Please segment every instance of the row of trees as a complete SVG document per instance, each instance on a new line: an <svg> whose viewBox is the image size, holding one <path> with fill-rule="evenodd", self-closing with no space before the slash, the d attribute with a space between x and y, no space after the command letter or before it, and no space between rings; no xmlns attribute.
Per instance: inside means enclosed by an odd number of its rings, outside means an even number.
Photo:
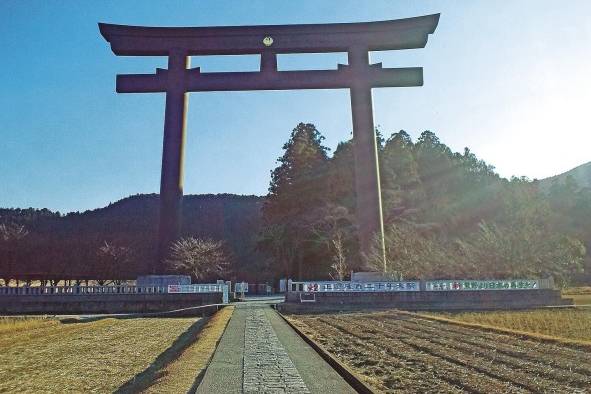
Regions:
<svg viewBox="0 0 591 394"><path fill-rule="evenodd" d="M502 179L494 172L494 168L478 158L467 147L462 153L454 152L429 131L423 132L415 142L402 130L385 139L377 134L387 250L386 270L394 277L404 279L542 277L552 276L561 283L584 279L586 250L591 239L591 225L586 218L591 217L591 191L578 186L571 177L543 189L538 182L522 178ZM245 196L190 196L185 200L183 238L173 245L168 263L172 271L190 273L197 280L215 279L221 275L248 280L346 278L352 270L383 269L382 256L376 252L360 257L356 234L353 141L340 142L332 157L323 142L324 138L314 125L300 123L292 132L272 173L268 196L263 199ZM107 280L129 279L146 272L147 261L155 256L158 196L135 196L101 210L63 217L46 210L0 210L0 278L90 279Z"/></svg>
<svg viewBox="0 0 591 394"><path fill-rule="evenodd" d="M8 279L24 282L41 280L50 284L65 280L79 281L94 280L100 283L135 279L139 275L146 274L156 254L159 203L157 195L137 195L122 200L103 208L82 213L74 213L64 216L47 210L25 209L0 209L0 269L0 286ZM184 196L184 222L182 232L182 237L203 240L224 240L224 252L229 258L228 270L231 276L242 277L252 263L257 261L254 242L259 227L262 198L254 196L214 195ZM239 261L239 265L233 263Z"/></svg>
<svg viewBox="0 0 591 394"><path fill-rule="evenodd" d="M537 182L522 178L502 179L494 172L494 168L478 158L467 148L461 153L454 153L431 132L425 130L415 143L405 131L392 134L386 141L378 132L381 182L387 245L387 269L394 277L408 279L542 277L552 276L559 282L566 283L582 276L586 251L571 223L563 223L564 209L558 209L556 205L565 201L555 194L563 190L558 184L549 196L541 191ZM360 256L356 237L353 154L351 141L341 142L331 158L323 142L323 138L314 125L301 123L293 130L277 168L273 171L269 192L263 208L264 223L258 246L268 257L268 268L278 276L302 278L343 278L350 270L367 269L366 264L377 270L383 270L383 259L377 251L368 256ZM580 197L577 204L591 202L590 193ZM569 214L579 218L579 209L574 207Z"/></svg>
<svg viewBox="0 0 591 394"><path fill-rule="evenodd" d="M194 281L200 282L214 280L232 273L232 260L223 242L191 237L186 237L178 240L171 245L169 256L165 261L168 271L190 275ZM18 252L20 248L26 246L24 240L28 233L24 225L2 223L0 227L0 244L3 248L1 254L4 267L0 281L0 286L6 286L15 281L18 286L21 281L26 285L31 284L35 278L42 286L49 285L54 286L61 282L71 284L88 283L89 277L85 274L82 278L71 271L66 270L60 275L45 275L38 273L22 274L21 257ZM130 264L134 257L134 252L130 247L116 245L106 241L94 251L101 271L91 279L99 285L105 285L109 284L120 285L125 282L125 278L120 275L121 268ZM15 269L11 270L7 265L14 265Z"/></svg>

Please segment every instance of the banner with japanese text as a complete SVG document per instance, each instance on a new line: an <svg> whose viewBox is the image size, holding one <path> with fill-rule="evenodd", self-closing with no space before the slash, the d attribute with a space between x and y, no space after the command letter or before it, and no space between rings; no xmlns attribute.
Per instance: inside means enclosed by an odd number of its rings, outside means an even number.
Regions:
<svg viewBox="0 0 591 394"><path fill-rule="evenodd" d="M415 281L399 282L359 282L337 281L328 281L326 282L303 282L303 291L308 292L390 292L413 291L419 291L420 289L419 282Z"/></svg>
<svg viewBox="0 0 591 394"><path fill-rule="evenodd" d="M538 280L532 280L520 279L518 280L449 280L427 281L425 290L430 291L467 291L490 290L517 290L538 289L540 288L540 284Z"/></svg>

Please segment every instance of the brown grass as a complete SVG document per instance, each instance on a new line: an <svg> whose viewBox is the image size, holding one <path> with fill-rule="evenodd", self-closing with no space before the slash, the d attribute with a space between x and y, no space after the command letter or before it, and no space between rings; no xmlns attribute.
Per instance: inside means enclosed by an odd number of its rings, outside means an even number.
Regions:
<svg viewBox="0 0 591 394"><path fill-rule="evenodd" d="M55 320L40 318L0 318L0 335L11 333L16 333L20 331L38 329L36 328L46 327L53 324L59 324L59 321Z"/></svg>
<svg viewBox="0 0 591 394"><path fill-rule="evenodd" d="M203 374L232 315L234 307L225 307L213 316L199 333L197 340L191 345L175 360L164 368L154 382L146 389L142 392L149 393L183 393L188 392L198 384Z"/></svg>
<svg viewBox="0 0 591 394"><path fill-rule="evenodd" d="M582 294L578 295L569 295L566 297L571 298L572 298L575 304L576 305L583 306L583 305L587 306L591 305L591 294Z"/></svg>
<svg viewBox="0 0 591 394"><path fill-rule="evenodd" d="M431 313L425 316L443 317L452 320L490 327L497 327L517 331L521 333L540 334L556 338L562 338L570 340L591 342L591 309L560 309L543 309L528 311L505 311L483 312L443 313Z"/></svg>
<svg viewBox="0 0 591 394"><path fill-rule="evenodd" d="M174 343L176 339L198 320L197 318L139 318L126 320L108 319L85 323L63 324L54 320L12 321L4 320L0 324L0 392L111 392L145 369Z"/></svg>
<svg viewBox="0 0 591 394"><path fill-rule="evenodd" d="M576 287L572 288L563 289L562 294L563 298L572 298L576 306L577 305L591 305L591 287Z"/></svg>
<svg viewBox="0 0 591 394"><path fill-rule="evenodd" d="M571 295L591 295L591 287L570 287L572 288L567 288L563 290L562 289L562 294L570 296Z"/></svg>

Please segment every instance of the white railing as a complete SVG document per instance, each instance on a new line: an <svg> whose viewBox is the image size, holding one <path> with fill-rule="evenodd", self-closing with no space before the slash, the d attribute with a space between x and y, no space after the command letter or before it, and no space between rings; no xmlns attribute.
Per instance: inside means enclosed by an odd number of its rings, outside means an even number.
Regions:
<svg viewBox="0 0 591 394"><path fill-rule="evenodd" d="M219 283L217 284L202 284L180 285L169 285L167 289L169 294L175 294L198 293L222 293L222 302L226 305L229 301L229 284L224 284Z"/></svg>
<svg viewBox="0 0 591 394"><path fill-rule="evenodd" d="M29 295L33 296L37 295L41 296L50 295L92 295L127 294L158 294L183 293L179 291L174 291L170 292L168 286L145 286L141 287L135 286L121 285L123 286L46 286L24 287L0 287L0 296L5 295ZM203 293L224 292L224 285L216 284L201 284L188 286L195 286L195 291L189 291L192 293Z"/></svg>
<svg viewBox="0 0 591 394"><path fill-rule="evenodd" d="M202 293L219 292L223 292L227 285L223 284L191 284L189 285L168 285L167 290L168 293Z"/></svg>

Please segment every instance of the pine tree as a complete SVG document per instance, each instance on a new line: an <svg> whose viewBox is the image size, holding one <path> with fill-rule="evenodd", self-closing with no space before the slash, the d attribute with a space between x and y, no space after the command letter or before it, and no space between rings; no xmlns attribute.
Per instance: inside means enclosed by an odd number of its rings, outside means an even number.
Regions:
<svg viewBox="0 0 591 394"><path fill-rule="evenodd" d="M272 171L269 192L263 208L264 227L263 232L264 236L259 245L260 248L274 254L275 259L280 271L291 277L303 278L304 266L309 265L318 260L316 253L319 248L314 239L311 223L314 219L312 213L315 209L324 205L328 199L328 184L327 179L328 161L327 148L321 144L324 138L313 124L300 123L293 129L289 141L283 146L284 154L277 161L281 164ZM313 276L313 272L306 267L306 273Z"/></svg>
<svg viewBox="0 0 591 394"><path fill-rule="evenodd" d="M328 184L330 201L338 205L344 206L351 212L355 211L356 205L354 190L355 190L355 184L354 173L355 175L354 163L353 144L352 139L344 142L339 143L332 157L329 162L328 177Z"/></svg>
<svg viewBox="0 0 591 394"><path fill-rule="evenodd" d="M381 172L382 194L386 219L393 214L392 210L416 208L423 199L423 193L418 171L418 165L415 159L414 150L414 145L409 135L403 129L397 133L392 134L385 144L380 162L381 164Z"/></svg>
<svg viewBox="0 0 591 394"><path fill-rule="evenodd" d="M284 154L277 161L281 164L272 171L268 197L264 207L265 218L271 222L299 215L306 211L309 207L321 205L326 199L327 189L326 175L328 158L327 154L328 148L321 145L324 138L313 124L300 123L293 129L289 141L283 146Z"/></svg>

